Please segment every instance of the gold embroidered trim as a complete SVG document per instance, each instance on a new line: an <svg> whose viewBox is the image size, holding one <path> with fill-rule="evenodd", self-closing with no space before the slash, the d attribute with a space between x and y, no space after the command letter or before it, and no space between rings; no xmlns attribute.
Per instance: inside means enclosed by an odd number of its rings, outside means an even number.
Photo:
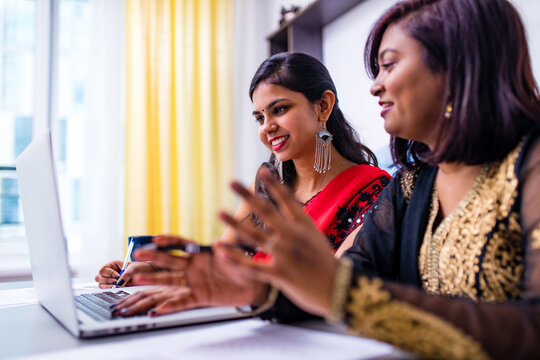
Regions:
<svg viewBox="0 0 540 360"><path fill-rule="evenodd" d="M390 343L405 350L410 351L422 357L433 359L489 359L481 345L460 329L432 314L404 302L391 299L390 293L382 288L382 282L379 278L371 280L362 276L358 280L358 288L351 289L351 300L347 309L351 315L349 332Z"/></svg>
<svg viewBox="0 0 540 360"><path fill-rule="evenodd" d="M400 182L401 189L404 195L405 201L408 203L412 195L414 188L414 186L418 176L418 169L414 168L416 169L408 170L403 174L403 175Z"/></svg>
<svg viewBox="0 0 540 360"><path fill-rule="evenodd" d="M423 242L426 246L421 246L419 266L421 276L424 283L424 289L430 293L435 293L438 288L439 278L439 272L438 255L440 252L440 248L442 245L442 238L439 236L433 236L432 233L433 225L437 217L439 210L439 201L437 192L433 189L432 201L431 203L429 219Z"/></svg>
<svg viewBox="0 0 540 360"><path fill-rule="evenodd" d="M435 190L432 199L432 206L426 231L419 255L419 270L423 287L427 292L458 296L463 296L476 300L498 302L521 297L520 285L524 272L522 234L518 213L513 208L517 195L518 180L515 174L515 163L521 149L521 143L502 161L491 166L479 175L473 187L466 197L450 215L432 232L432 227L438 212L439 203Z"/></svg>
<svg viewBox="0 0 540 360"><path fill-rule="evenodd" d="M439 212L439 201L438 194L435 188L435 182L432 192L432 199L431 208L428 225L424 237L423 243L428 245L421 250L426 249L422 263L420 267L422 273L426 274L427 283L425 289L430 293L437 294L439 289L440 276L439 269L439 262L441 249L444 242L444 237L448 232L451 225L454 219L478 192L478 189L485 180L489 167L485 166L475 180L472 188L460 202L454 211L445 219L439 225L435 232L433 232L433 225Z"/></svg>
<svg viewBox="0 0 540 360"><path fill-rule="evenodd" d="M534 249L540 249L540 224L538 224L536 229L534 229L531 235L532 239L531 248Z"/></svg>
<svg viewBox="0 0 540 360"><path fill-rule="evenodd" d="M345 312L345 306L347 302L347 298L353 272L353 264L352 260L346 257L342 257L338 262L334 283L330 312L326 318L326 321L332 324L340 323L344 320Z"/></svg>

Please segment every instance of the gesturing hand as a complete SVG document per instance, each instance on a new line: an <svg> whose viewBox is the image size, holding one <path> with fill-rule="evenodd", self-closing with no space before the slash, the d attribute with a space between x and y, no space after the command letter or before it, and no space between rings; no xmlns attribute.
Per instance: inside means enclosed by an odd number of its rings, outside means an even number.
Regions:
<svg viewBox="0 0 540 360"><path fill-rule="evenodd" d="M266 189L276 202L277 208L268 202L254 195L243 186L236 182L231 185L234 191L241 195L251 208L268 227L270 231L263 231L238 220L225 213L220 215L223 220L237 231L241 239L254 247L262 247L264 251L271 254L272 258L271 262L256 262L221 244L216 244L216 255L221 262L237 269L254 279L275 284L294 302L308 312L324 316L329 312L335 272L337 264L325 236L316 227L312 220L304 211L288 188L278 183L267 170L263 169L261 177Z"/></svg>
<svg viewBox="0 0 540 360"><path fill-rule="evenodd" d="M176 256L163 252L148 250L139 250L134 253L134 257L140 260L145 260L170 269L170 272L136 274L132 282L137 285L170 285L164 287L149 289L129 296L118 303L116 307L119 315L128 316L148 311L150 315L160 315L195 308L210 306L238 306L262 302L267 292L267 285L244 276L237 276L238 274L229 273L226 266L219 266L212 253L204 253L181 256ZM160 246L186 244L190 241L177 237L169 236L154 237L153 242Z"/></svg>

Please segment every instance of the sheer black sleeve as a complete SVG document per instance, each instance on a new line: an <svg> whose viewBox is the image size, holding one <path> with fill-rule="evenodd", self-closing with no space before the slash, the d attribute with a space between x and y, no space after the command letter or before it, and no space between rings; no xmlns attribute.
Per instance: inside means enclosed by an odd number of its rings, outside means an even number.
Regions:
<svg viewBox="0 0 540 360"><path fill-rule="evenodd" d="M372 233L359 235L353 250L347 254L354 262L355 275L352 280L347 309L347 321L351 329L362 335L391 343L425 357L434 358L465 358L528 359L540 358L540 141L525 143L524 155L518 159L518 180L519 220L523 234L524 272L520 299L494 303L482 302L441 295L429 295L419 287L403 284L396 275L396 245L387 231L395 231L395 212L390 211L397 196L391 193L391 188L381 197L377 211L373 217L374 227ZM389 259L380 259L385 253L389 254Z"/></svg>
<svg viewBox="0 0 540 360"><path fill-rule="evenodd" d="M387 279L398 280L398 271L396 259L399 255L399 235L400 225L397 221L403 210L403 195L399 190L401 177L398 176L393 178L381 193L377 201L369 212L364 221L363 229L356 236L353 246L343 254L354 261L355 273L361 273L369 275L375 275Z"/></svg>
<svg viewBox="0 0 540 360"><path fill-rule="evenodd" d="M362 234L365 226L372 227L370 223L374 221L370 218L377 213L372 210L377 208L381 197L392 197L391 193L387 189L393 186L391 180L389 184L385 176L377 179L362 189L349 205L356 205L361 204L361 206L356 206L360 209L364 209L369 202L365 199L369 194L369 199L378 196L377 201L376 199L371 208L372 209L359 211L353 215L355 220L365 214L364 219L362 224L363 228L358 232ZM257 315L264 320L270 320L285 323L289 323L314 319L320 319L320 317L305 312L299 308L280 292L274 306L270 310ZM361 250L353 252L361 256ZM383 252L386 250L382 248L377 250ZM356 239L353 248L357 246L357 241ZM349 249L344 255L354 250ZM366 258L366 268L369 261ZM381 192L379 189L385 186ZM347 234L351 231L347 229Z"/></svg>

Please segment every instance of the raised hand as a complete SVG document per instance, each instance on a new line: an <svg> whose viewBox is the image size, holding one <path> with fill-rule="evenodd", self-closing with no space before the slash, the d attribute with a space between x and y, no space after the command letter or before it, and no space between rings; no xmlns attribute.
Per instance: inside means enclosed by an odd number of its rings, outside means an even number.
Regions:
<svg viewBox="0 0 540 360"><path fill-rule="evenodd" d="M116 304L117 313L123 317L146 312L151 316L208 306L240 306L248 304L258 304L264 301L268 288L266 284L254 280L241 274L235 273L235 269L227 269L227 265L220 267L212 253L187 254L183 256L176 256L163 252L148 250L139 250L134 253L134 257L138 260L145 260L170 269L170 272L150 273L138 273L133 279L134 285L169 285L162 287L149 289L129 296ZM153 238L153 242L159 246L164 246L190 243L189 241L178 237L168 236L162 236ZM252 259L240 253L239 255Z"/></svg>
<svg viewBox="0 0 540 360"><path fill-rule="evenodd" d="M326 237L318 230L310 217L304 213L302 208L288 188L278 182L264 169L261 173L262 181L272 197L276 202L277 208L268 202L255 196L239 183L233 183L231 187L248 203L251 208L268 227L270 231L263 231L238 221L226 213L221 214L221 219L237 231L242 240L255 247L260 247L273 256L270 262L256 262L220 243L215 246L216 257L223 263L235 268L249 277L260 281L274 284L294 302L308 312L324 316L329 312L335 272L337 263L333 256Z"/></svg>

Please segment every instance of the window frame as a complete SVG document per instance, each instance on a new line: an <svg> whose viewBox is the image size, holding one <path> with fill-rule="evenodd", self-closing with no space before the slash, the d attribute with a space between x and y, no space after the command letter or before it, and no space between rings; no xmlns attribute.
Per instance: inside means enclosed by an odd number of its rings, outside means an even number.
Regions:
<svg viewBox="0 0 540 360"><path fill-rule="evenodd" d="M32 139L49 128L53 132L57 131L57 124L53 121L56 110L56 88L58 36L58 18L59 0L35 0L35 23L34 78L34 99L32 129ZM22 244L7 243L3 247L0 242L0 260L4 266L0 267L0 282L5 281L28 280L32 279L28 252L26 243ZM15 166L2 166L6 170L15 170Z"/></svg>

